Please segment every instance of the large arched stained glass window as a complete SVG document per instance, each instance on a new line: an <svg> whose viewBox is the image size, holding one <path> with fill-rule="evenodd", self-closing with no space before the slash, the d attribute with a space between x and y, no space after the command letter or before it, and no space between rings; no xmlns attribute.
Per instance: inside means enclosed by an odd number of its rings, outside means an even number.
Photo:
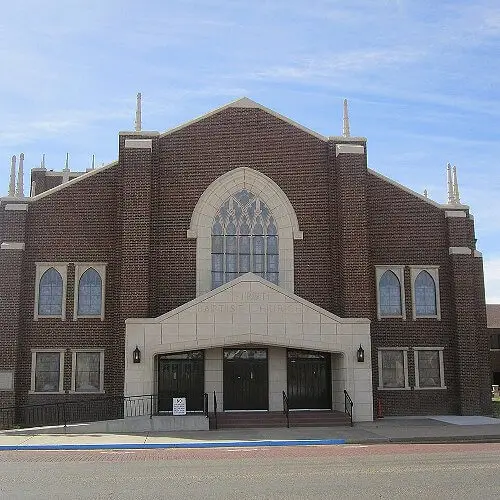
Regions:
<svg viewBox="0 0 500 500"><path fill-rule="evenodd" d="M418 275L415 280L414 286L415 298L415 310L416 316L433 316L437 314L436 289L435 281L427 271L423 270Z"/></svg>
<svg viewBox="0 0 500 500"><path fill-rule="evenodd" d="M39 288L38 316L60 316L62 313L63 287L63 280L60 273L55 268L51 268L45 271L40 280Z"/></svg>
<svg viewBox="0 0 500 500"><path fill-rule="evenodd" d="M401 299L401 286L398 278L392 271L388 270L382 276L379 281L380 313L381 316L399 316L402 314Z"/></svg>
<svg viewBox="0 0 500 500"><path fill-rule="evenodd" d="M95 269L89 268L84 272L79 281L78 298L78 315L85 316L97 316L101 315L102 299L102 281L100 275Z"/></svg>
<svg viewBox="0 0 500 500"><path fill-rule="evenodd" d="M248 190L244 189L234 195L222 205L214 218L212 229L212 289L216 288L247 272L252 272L278 285L279 271L279 260L277 227L273 217L267 206L257 197Z"/></svg>

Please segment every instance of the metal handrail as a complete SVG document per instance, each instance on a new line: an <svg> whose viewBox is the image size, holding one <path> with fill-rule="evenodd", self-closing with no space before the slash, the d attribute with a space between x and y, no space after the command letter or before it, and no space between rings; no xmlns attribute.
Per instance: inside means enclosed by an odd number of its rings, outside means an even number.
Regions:
<svg viewBox="0 0 500 500"><path fill-rule="evenodd" d="M345 405L344 412L347 413L350 417L350 425L353 426L353 402L351 398L346 390L344 390L344 407Z"/></svg>
<svg viewBox="0 0 500 500"><path fill-rule="evenodd" d="M217 428L217 399L215 389L213 392L213 400L214 418L214 424L216 430Z"/></svg>
<svg viewBox="0 0 500 500"><path fill-rule="evenodd" d="M204 393L204 398L203 396L204 402L204 414L206 418L209 418L209 398L208 393Z"/></svg>
<svg viewBox="0 0 500 500"><path fill-rule="evenodd" d="M53 401L49 403L31 404L18 406L0 407L0 429L8 429L18 427L30 427L52 425L66 425L70 423L78 423L134 417L148 416L151 418L158 413L158 393L132 396L114 396L104 395L75 398L73 395L69 397L65 395L63 399ZM208 393L204 397L204 408L205 416L208 416Z"/></svg>
<svg viewBox="0 0 500 500"><path fill-rule="evenodd" d="M289 428L289 406L287 394L286 394L284 390L282 393L283 399L283 412L286 417L287 424L287 428Z"/></svg>

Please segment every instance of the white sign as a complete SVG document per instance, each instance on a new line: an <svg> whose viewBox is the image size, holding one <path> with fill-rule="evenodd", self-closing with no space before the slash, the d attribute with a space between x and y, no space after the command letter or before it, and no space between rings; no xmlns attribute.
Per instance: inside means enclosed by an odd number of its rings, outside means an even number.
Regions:
<svg viewBox="0 0 500 500"><path fill-rule="evenodd" d="M182 415L186 415L186 398L173 398L173 415L176 416Z"/></svg>

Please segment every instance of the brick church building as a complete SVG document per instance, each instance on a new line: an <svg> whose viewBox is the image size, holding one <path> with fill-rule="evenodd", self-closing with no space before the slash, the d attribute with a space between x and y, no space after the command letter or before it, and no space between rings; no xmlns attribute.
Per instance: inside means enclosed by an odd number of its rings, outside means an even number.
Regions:
<svg viewBox="0 0 500 500"><path fill-rule="evenodd" d="M164 133L141 131L139 105L135 131L119 133L118 161L82 172L46 170L44 162L32 171L29 197L22 186L24 157L13 158L8 196L0 198L0 408L90 397L158 395L155 413L172 411L172 397L185 395L188 412L203 411L204 393L216 394L218 411L281 411L284 394L291 410L343 410L346 390L353 402L354 421L371 420L378 415L489 414L491 409L489 357L481 253L477 251L473 218L468 207L460 202L455 170L448 168L448 203L440 204L401 185L368 168L366 138L350 136L346 103L344 107L344 128L342 136L325 137L245 97Z"/></svg>

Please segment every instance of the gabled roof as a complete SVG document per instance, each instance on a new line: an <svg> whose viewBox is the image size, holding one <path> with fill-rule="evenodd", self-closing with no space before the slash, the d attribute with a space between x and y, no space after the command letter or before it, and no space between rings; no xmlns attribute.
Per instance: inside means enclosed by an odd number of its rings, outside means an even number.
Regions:
<svg viewBox="0 0 500 500"><path fill-rule="evenodd" d="M469 209L469 205L459 204L450 205L446 204L441 204L403 185L392 179L387 177L380 173L369 168L367 169L368 173L382 180L419 199L435 207L440 209L457 210L465 210Z"/></svg>
<svg viewBox="0 0 500 500"><path fill-rule="evenodd" d="M196 118L176 127L173 128L161 134L160 137L167 136L184 128L207 118L229 108L240 108L259 109L315 137L326 142L328 138L282 115L250 99L246 97L242 97Z"/></svg>

